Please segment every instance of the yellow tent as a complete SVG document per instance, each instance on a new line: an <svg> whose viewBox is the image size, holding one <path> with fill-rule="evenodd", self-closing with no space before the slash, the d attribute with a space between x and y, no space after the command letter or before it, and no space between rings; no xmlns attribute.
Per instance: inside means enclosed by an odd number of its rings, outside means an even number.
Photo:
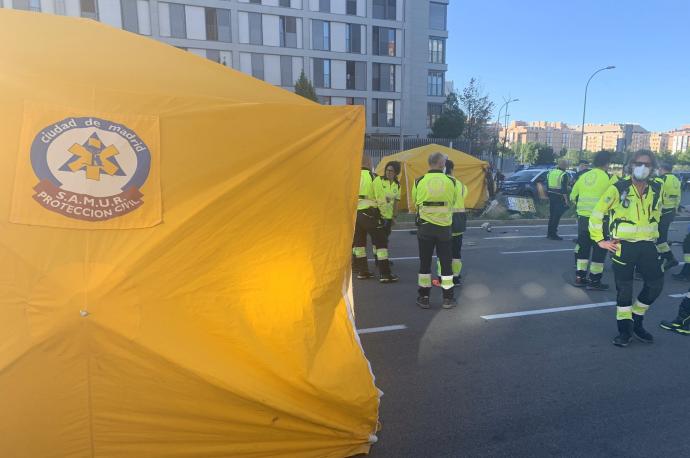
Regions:
<svg viewBox="0 0 690 458"><path fill-rule="evenodd" d="M314 457L340 457L368 451L376 431L379 394L353 325L348 267L361 160L352 153L363 149L364 112L358 107L325 107L173 47L92 21L0 9L0 64L0 373L0 456L9 458L84 457Z"/></svg>
<svg viewBox="0 0 690 458"><path fill-rule="evenodd" d="M416 179L428 172L428 156L435 152L441 152L447 155L454 163L454 176L460 180L468 187L468 197L465 202L466 208L482 208L487 198L487 191L485 177L485 172L489 164L472 156L448 147L434 144L408 150L383 158L376 168L376 174L384 175L385 164L391 161L401 161L401 193L400 210L408 210L412 208L411 197L411 191Z"/></svg>

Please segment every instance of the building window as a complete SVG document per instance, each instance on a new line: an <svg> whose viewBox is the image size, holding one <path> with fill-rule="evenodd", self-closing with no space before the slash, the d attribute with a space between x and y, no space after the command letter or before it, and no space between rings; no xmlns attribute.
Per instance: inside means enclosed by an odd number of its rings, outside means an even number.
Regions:
<svg viewBox="0 0 690 458"><path fill-rule="evenodd" d="M377 127L395 127L395 101L387 99L372 99L372 126Z"/></svg>
<svg viewBox="0 0 690 458"><path fill-rule="evenodd" d="M98 20L97 8L96 4L96 0L80 0L81 17L93 19Z"/></svg>
<svg viewBox="0 0 690 458"><path fill-rule="evenodd" d="M206 6L205 11L206 33L206 39L212 41L231 42L230 25L230 10L211 8Z"/></svg>
<svg viewBox="0 0 690 458"><path fill-rule="evenodd" d="M394 57L396 54L396 29L383 27L374 26L372 29L372 35L373 47L372 52L374 55L385 56L390 56Z"/></svg>
<svg viewBox="0 0 690 458"><path fill-rule="evenodd" d="M280 46L283 47L293 48L297 48L297 19L294 17L284 16L280 16Z"/></svg>
<svg viewBox="0 0 690 458"><path fill-rule="evenodd" d="M429 21L429 28L436 30L446 30L447 5L445 4L430 2Z"/></svg>
<svg viewBox="0 0 690 458"><path fill-rule="evenodd" d="M14 9L39 12L41 11L40 0L14 0L12 3Z"/></svg>
<svg viewBox="0 0 690 458"><path fill-rule="evenodd" d="M293 75L293 60L291 56L280 56L281 83L281 86L290 87L294 86Z"/></svg>
<svg viewBox="0 0 690 458"><path fill-rule="evenodd" d="M263 0L249 0L249 3L252 4L257 4L261 5L262 1Z"/></svg>
<svg viewBox="0 0 690 458"><path fill-rule="evenodd" d="M331 23L327 21L318 21L314 19L311 22L311 39L312 49L318 49L322 51L331 51Z"/></svg>
<svg viewBox="0 0 690 458"><path fill-rule="evenodd" d="M208 59L225 66L230 67L232 66L232 62L231 53L228 51L210 50L206 50L206 56Z"/></svg>
<svg viewBox="0 0 690 458"><path fill-rule="evenodd" d="M252 76L259 79L264 80L264 55L262 54L252 53L251 56Z"/></svg>
<svg viewBox="0 0 690 458"><path fill-rule="evenodd" d="M445 39L441 38L431 37L429 39L429 63L445 64Z"/></svg>
<svg viewBox="0 0 690 458"><path fill-rule="evenodd" d="M259 13L248 13L249 37L249 44L263 45L262 15Z"/></svg>
<svg viewBox="0 0 690 458"><path fill-rule="evenodd" d="M427 103L427 128L431 129L436 121L442 114L443 104L439 103Z"/></svg>
<svg viewBox="0 0 690 458"><path fill-rule="evenodd" d="M350 53L361 53L361 44L362 26L358 24L346 24L346 51Z"/></svg>
<svg viewBox="0 0 690 458"><path fill-rule="evenodd" d="M396 84L395 65L389 64L374 63L372 66L372 87L374 91L391 92L395 92L396 88Z"/></svg>
<svg viewBox="0 0 690 458"><path fill-rule="evenodd" d="M314 86L318 88L331 88L331 61L328 59L322 59L316 58L313 59L314 67Z"/></svg>
<svg viewBox="0 0 690 458"><path fill-rule="evenodd" d="M397 0L373 0L373 18L378 19L396 20L396 4Z"/></svg>
<svg viewBox="0 0 690 458"><path fill-rule="evenodd" d="M279 2L279 6L284 7L291 7L291 1L289 0L280 0Z"/></svg>
<svg viewBox="0 0 690 458"><path fill-rule="evenodd" d="M121 7L123 29L128 31L145 35L151 35L150 9L148 0L122 0Z"/></svg>
<svg viewBox="0 0 690 458"><path fill-rule="evenodd" d="M431 69L428 73L428 96L443 96L444 78L444 71L431 71Z"/></svg>
<svg viewBox="0 0 690 458"><path fill-rule="evenodd" d="M356 97L347 97L346 100L346 105L366 105L366 98Z"/></svg>
<svg viewBox="0 0 690 458"><path fill-rule="evenodd" d="M159 28L159 32L162 37L183 38L187 38L186 23L186 13L184 5L174 3L158 2Z"/></svg>
<svg viewBox="0 0 690 458"><path fill-rule="evenodd" d="M317 95L317 102L323 105L331 105L332 103L331 98L332 97L328 96Z"/></svg>
<svg viewBox="0 0 690 458"><path fill-rule="evenodd" d="M357 0L346 0L346 14L351 15L357 15Z"/></svg>
<svg viewBox="0 0 690 458"><path fill-rule="evenodd" d="M331 13L331 4L330 0L319 0L319 12Z"/></svg>
<svg viewBox="0 0 690 458"><path fill-rule="evenodd" d="M346 61L346 88L350 90L366 90L366 62Z"/></svg>

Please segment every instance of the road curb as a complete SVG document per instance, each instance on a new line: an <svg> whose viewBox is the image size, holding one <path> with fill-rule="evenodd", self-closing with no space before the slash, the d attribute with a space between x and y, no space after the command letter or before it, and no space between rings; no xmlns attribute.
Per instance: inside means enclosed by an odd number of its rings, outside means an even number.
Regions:
<svg viewBox="0 0 690 458"><path fill-rule="evenodd" d="M493 227L520 225L531 226L545 225L548 224L548 219L519 219L493 220L487 219L485 220L473 220L468 223L468 228L481 228L483 224L488 223ZM412 230L417 229L415 225L407 223L402 224L396 224L394 229L403 230ZM577 220L573 218L569 218L565 219L561 219L560 224L576 224ZM675 219L676 222L690 222L690 216L677 216Z"/></svg>

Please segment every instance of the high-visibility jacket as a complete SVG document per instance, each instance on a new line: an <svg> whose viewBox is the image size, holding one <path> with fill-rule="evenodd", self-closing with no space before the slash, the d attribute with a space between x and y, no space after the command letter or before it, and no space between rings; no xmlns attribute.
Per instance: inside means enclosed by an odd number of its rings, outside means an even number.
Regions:
<svg viewBox="0 0 690 458"><path fill-rule="evenodd" d="M467 196L468 190L467 186L462 183L461 181L456 179L457 186L456 187L456 201L453 209L452 224L452 235L457 236L463 234L466 228L466 221L467 221L465 205L465 200Z"/></svg>
<svg viewBox="0 0 690 458"><path fill-rule="evenodd" d="M359 196L357 210L365 210L369 208L377 208L377 203L373 183L376 175L368 169L362 167L360 178Z"/></svg>
<svg viewBox="0 0 690 458"><path fill-rule="evenodd" d="M570 201L578 202L576 210L578 215L589 217L592 211L610 185L615 184L618 180L617 176L609 174L600 168L595 168L582 174L575 183L570 194Z"/></svg>
<svg viewBox="0 0 690 458"><path fill-rule="evenodd" d="M657 179L662 185L662 212L668 212L677 210L681 202L681 184L678 178L674 174L666 174L660 175Z"/></svg>
<svg viewBox="0 0 690 458"><path fill-rule="evenodd" d="M374 191L378 207L381 213L381 217L385 219L393 219L395 207L397 201L400 200L400 185L397 180L391 181L378 175L373 181Z"/></svg>
<svg viewBox="0 0 690 458"><path fill-rule="evenodd" d="M566 172L560 169L556 168L551 170L547 174L547 184L548 192L556 193L561 194L567 194L568 180L568 176Z"/></svg>
<svg viewBox="0 0 690 458"><path fill-rule="evenodd" d="M412 199L418 215L421 220L435 225L447 227L452 225L452 217L456 204L458 183L456 179L447 175L439 170L430 170L428 173L416 180L412 190Z"/></svg>
<svg viewBox="0 0 690 458"><path fill-rule="evenodd" d="M659 237L658 224L661 217L661 184L655 180L649 180L643 196L640 195L630 179L619 181L607 189L591 213L589 221L589 230L591 239L598 243L604 239L603 230L603 219L606 214L610 214L609 228L612 239L634 242L641 241L654 241Z"/></svg>

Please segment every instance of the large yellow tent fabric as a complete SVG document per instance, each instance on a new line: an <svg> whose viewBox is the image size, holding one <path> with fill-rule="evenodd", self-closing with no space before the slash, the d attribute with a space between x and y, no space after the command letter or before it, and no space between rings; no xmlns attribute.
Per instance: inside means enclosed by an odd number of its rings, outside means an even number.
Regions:
<svg viewBox="0 0 690 458"><path fill-rule="evenodd" d="M384 175L385 164L390 161L400 161L402 170L400 178L401 192L400 210L408 210L413 207L411 200L411 191L416 179L428 172L428 156L436 151L446 154L454 163L454 176L462 181L468 188L468 196L465 201L466 208L481 208L486 201L487 197L486 179L485 172L489 164L463 152L444 146L436 144L430 144L424 146L400 152L383 158L376 168L376 174Z"/></svg>
<svg viewBox="0 0 690 458"><path fill-rule="evenodd" d="M0 456L9 458L88 457L341 457L368 451L376 433L379 395L354 328L348 269L364 130L364 114L360 107L325 107L173 47L92 21L0 9L0 76Z"/></svg>

